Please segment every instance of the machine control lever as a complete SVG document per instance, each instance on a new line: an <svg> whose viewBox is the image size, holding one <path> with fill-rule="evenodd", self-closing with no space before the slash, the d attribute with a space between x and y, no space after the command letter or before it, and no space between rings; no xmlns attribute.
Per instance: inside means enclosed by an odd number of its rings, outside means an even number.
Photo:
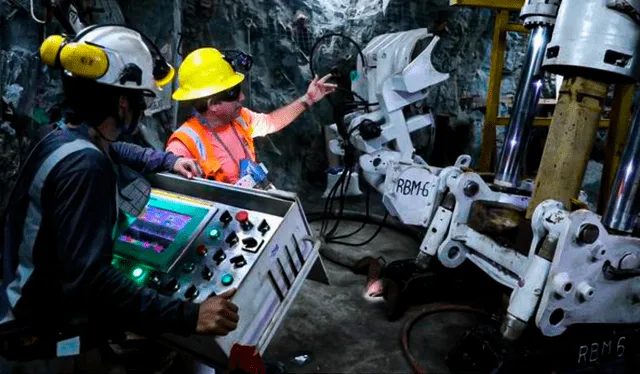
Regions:
<svg viewBox="0 0 640 374"><path fill-rule="evenodd" d="M226 255L224 251L221 249L220 249L214 254L213 259L216 263L216 265L220 265L220 263L226 259Z"/></svg>
<svg viewBox="0 0 640 374"><path fill-rule="evenodd" d="M227 237L225 241L228 245L232 247L233 246L237 243L238 243L239 239L236 233L235 232L231 232Z"/></svg>
<svg viewBox="0 0 640 374"><path fill-rule="evenodd" d="M225 226L229 224L233 219L233 218L231 215L228 211L225 211L221 216L220 218L220 222L224 224Z"/></svg>

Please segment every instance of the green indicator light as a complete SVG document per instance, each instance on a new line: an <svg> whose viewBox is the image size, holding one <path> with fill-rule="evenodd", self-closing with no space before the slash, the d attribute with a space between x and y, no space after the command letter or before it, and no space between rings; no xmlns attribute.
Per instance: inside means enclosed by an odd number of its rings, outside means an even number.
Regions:
<svg viewBox="0 0 640 374"><path fill-rule="evenodd" d="M221 232L217 229L212 229L209 233L210 238L214 239L218 239L221 235Z"/></svg>
<svg viewBox="0 0 640 374"><path fill-rule="evenodd" d="M222 284L226 286L230 285L233 281L233 276L229 275L230 274L226 274L222 276L221 280Z"/></svg>
<svg viewBox="0 0 640 374"><path fill-rule="evenodd" d="M137 278L143 275L143 269L139 268L135 268L132 272L132 275L136 278Z"/></svg>
<svg viewBox="0 0 640 374"><path fill-rule="evenodd" d="M117 260L114 258L111 263L112 265L116 265L117 264Z"/></svg>

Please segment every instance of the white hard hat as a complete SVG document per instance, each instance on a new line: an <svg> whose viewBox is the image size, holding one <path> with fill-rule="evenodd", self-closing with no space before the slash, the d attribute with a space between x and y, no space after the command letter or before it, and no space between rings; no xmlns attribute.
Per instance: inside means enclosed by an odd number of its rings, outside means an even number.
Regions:
<svg viewBox="0 0 640 374"><path fill-rule="evenodd" d="M131 29L120 26L99 27L82 34L77 41L98 45L108 56L109 66L105 74L96 80L98 83L137 90L147 90L155 93L161 90L153 76L154 65L152 54L139 33ZM64 70L68 74L73 75L70 71Z"/></svg>
<svg viewBox="0 0 640 374"><path fill-rule="evenodd" d="M51 66L61 66L68 76L93 79L98 83L112 86L144 91L154 96L161 90L161 86L170 83L175 73L173 68L165 61L157 47L142 34L126 26L120 25L93 25L84 29L71 39L56 35L52 35L42 44L40 52L44 62ZM154 47L156 54L155 58L150 50L143 37Z"/></svg>

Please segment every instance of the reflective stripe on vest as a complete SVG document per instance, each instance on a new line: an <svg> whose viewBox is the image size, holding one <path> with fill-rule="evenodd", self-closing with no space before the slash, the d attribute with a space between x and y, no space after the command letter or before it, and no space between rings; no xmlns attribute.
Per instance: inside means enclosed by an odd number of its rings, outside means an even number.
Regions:
<svg viewBox="0 0 640 374"><path fill-rule="evenodd" d="M98 152L101 152L95 145L88 141L83 139L78 139L61 146L49 155L37 171L29 189L30 202L26 214L22 236L22 242L20 243L18 255L18 266L14 277L6 287L6 294L9 305L7 316L5 315L0 323L4 323L15 319L10 309L14 309L22 295L22 290L34 271L33 250L39 231L42 221L42 203L41 198L43 186L49 174L58 163L66 157L76 152L87 149L92 149Z"/></svg>
<svg viewBox="0 0 640 374"><path fill-rule="evenodd" d="M167 142L168 144L175 139L180 141L187 149L196 160L205 174L206 178L212 177L220 181L225 180L225 176L219 173L221 166L214 153L214 145L208 142L205 134L208 129L202 123L200 116L195 115L180 126L170 137ZM242 116L238 116L232 125L235 129L239 128L240 135L244 138L248 145L248 150L252 159L255 160L255 150L253 140L249 134L250 126Z"/></svg>
<svg viewBox="0 0 640 374"><path fill-rule="evenodd" d="M196 131L194 131L191 127L187 126L183 126L177 130L183 132L192 139L196 146L198 150L199 154L199 158L203 159L207 159L207 155L206 148L204 142L205 140L200 138Z"/></svg>

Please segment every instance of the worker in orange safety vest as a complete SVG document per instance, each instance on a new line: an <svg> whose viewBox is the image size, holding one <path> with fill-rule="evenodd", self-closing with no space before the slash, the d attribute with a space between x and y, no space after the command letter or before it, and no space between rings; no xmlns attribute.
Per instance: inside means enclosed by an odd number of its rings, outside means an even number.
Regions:
<svg viewBox="0 0 640 374"><path fill-rule="evenodd" d="M320 79L314 78L305 95L291 103L269 114L253 112L243 106L244 96L240 88L245 76L235 70L234 64L239 60L246 70L250 69L251 57L241 53L232 58L213 48L201 48L189 54L184 60L178 71L179 87L171 97L178 102L191 102L194 114L172 134L168 140L166 150L176 155L196 160L203 171L203 177L227 183L236 184L241 176L240 164L242 160L247 160L255 164L257 160L253 139L262 136L277 132L289 125L311 106L320 101L328 94L334 92L337 86L326 82L332 75L328 75Z"/></svg>

